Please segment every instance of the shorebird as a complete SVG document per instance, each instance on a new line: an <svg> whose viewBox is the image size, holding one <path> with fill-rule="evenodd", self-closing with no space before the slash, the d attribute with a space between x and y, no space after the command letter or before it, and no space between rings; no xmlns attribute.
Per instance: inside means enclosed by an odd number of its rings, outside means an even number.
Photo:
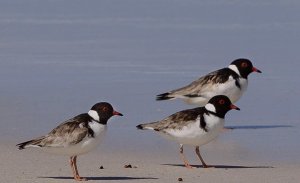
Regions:
<svg viewBox="0 0 300 183"><path fill-rule="evenodd" d="M229 98L224 95L218 95L210 99L207 104L203 107L199 107L185 110L177 112L159 121L143 124L137 126L138 129L147 130L153 130L157 132L163 136L175 141L180 144L180 156L184 163L187 168L193 168L186 159L183 153L183 145L190 145L195 147L195 151L203 166L205 168L209 167L204 161L200 153L199 146L206 144L215 139L224 127L224 121L225 115L229 110L233 109L240 110L237 106L233 105Z"/></svg>
<svg viewBox="0 0 300 183"><path fill-rule="evenodd" d="M240 99L240 98L246 90L248 85L248 75L253 72L261 73L261 71L252 65L251 61L245 58L241 58L235 60L227 67L210 73L194 81L188 85L178 89L172 90L172 91L157 95L156 100L170 100L178 98L184 101L189 104L195 104L199 106L204 106L208 101L211 97L218 95L227 95L233 104Z"/></svg>
<svg viewBox="0 0 300 183"><path fill-rule="evenodd" d="M76 159L78 155L84 154L94 149L99 143L102 139L107 129L107 123L110 118L115 115L123 116L122 114L114 110L110 103L105 102L101 102L96 104L86 113L80 114L64 122L55 128L48 134L34 139L29 141L24 142L17 145L20 150L31 147L35 147L41 149L46 152L57 154L66 155L70 156L70 164L73 174L75 180L80 181L84 181L88 179L80 177L78 172Z"/></svg>

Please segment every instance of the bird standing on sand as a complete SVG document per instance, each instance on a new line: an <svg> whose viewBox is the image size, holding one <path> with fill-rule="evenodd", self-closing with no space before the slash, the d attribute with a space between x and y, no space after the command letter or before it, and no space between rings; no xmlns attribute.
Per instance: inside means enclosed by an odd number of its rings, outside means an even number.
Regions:
<svg viewBox="0 0 300 183"><path fill-rule="evenodd" d="M66 121L55 128L51 132L44 136L25 142L18 144L17 145L20 150L30 147L36 147L48 152L57 154L68 155L70 156L70 164L75 180L79 181L88 180L85 178L80 177L77 169L77 165L76 160L77 156L88 152L95 148L102 139L104 134L107 129L107 123L110 118L115 115L123 116L120 112L114 111L112 105L105 102L101 102L96 104L90 109L88 113L84 113L76 116L73 118Z"/></svg>
<svg viewBox="0 0 300 183"><path fill-rule="evenodd" d="M192 109L185 110L175 113L168 117L162 120L155 122L145 124L141 124L136 127L143 130L147 129L156 131L169 139L177 141L180 145L180 155L184 163L187 168L193 168L186 159L183 153L183 144L195 146L195 151L201 162L204 168L208 167L201 156L199 146L203 145L215 139L224 127L224 120L225 114L232 109L241 110L233 104L228 97L223 95L219 95L210 99L208 103L203 107L199 107Z"/></svg>
<svg viewBox="0 0 300 183"><path fill-rule="evenodd" d="M177 89L173 90L169 92L158 95L157 96L156 100L169 100L178 98L190 104L195 104L200 106L204 106L208 101L211 97L218 95L224 95L228 96L232 103L235 103L243 94L246 90L248 85L248 75L253 72L261 73L262 72L253 66L250 60L242 58L234 60L227 68L221 69L210 73L194 81L188 85L184 87Z"/></svg>

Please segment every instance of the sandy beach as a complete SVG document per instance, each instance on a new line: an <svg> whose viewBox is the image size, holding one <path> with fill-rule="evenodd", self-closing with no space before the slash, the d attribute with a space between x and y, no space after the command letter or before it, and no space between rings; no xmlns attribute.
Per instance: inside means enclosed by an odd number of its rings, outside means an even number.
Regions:
<svg viewBox="0 0 300 183"><path fill-rule="evenodd" d="M103 152L100 147L99 149L88 154L79 157L78 162L78 166L81 176L89 178L89 182L179 182L177 178L182 178L183 182L204 182L213 183L217 182L240 183L251 183L255 182L274 183L279 183L283 182L290 183L298 182L300 179L300 164L269 163L249 161L244 161L240 159L214 157L209 155L213 148L208 148L205 153L206 160L216 167L214 168L203 169L200 164L190 153L188 157L195 168L191 170L185 168L180 160L177 152L165 152L163 149L161 152L147 153L143 154L138 152L112 152L114 153ZM13 144L5 144L1 143L1 174L1 182L18 183L41 183L62 182L60 183L74 182L68 162L68 157L53 155L41 152L36 149L29 149L24 151L20 151L15 148ZM123 168L129 164L134 168ZM242 154L236 154L238 158ZM102 165L104 169L99 169Z"/></svg>
<svg viewBox="0 0 300 183"><path fill-rule="evenodd" d="M104 0L98 1L62 0L0 0L0 163L0 183L57 183L74 182L67 157L47 154L36 149L17 150L16 144L44 135L62 122L79 114L87 112L95 103L102 101L111 103L116 110L125 115L121 117L114 117L109 121L107 137L98 149L78 158L78 167L80 175L88 178L90 182L154 182L175 183L181 177L183 182L214 183L300 183L300 115L299 56L300 30L299 1L267 0L237 1L220 0L216 1L182 0ZM242 110L229 112L226 116L225 125L235 129L220 135L218 139L200 148L203 157L206 163L216 167L207 169L201 167L192 147L184 147L185 155L192 165L199 165L192 170L186 169L179 158L179 146L174 142L168 141L153 132L147 131L139 131L135 128L138 124L160 120L178 111L196 107L177 100L160 102L155 100L156 95L183 86L212 71L226 67L237 58L249 58L257 68L261 70L261 74L254 73L249 76L249 85L247 91L236 104ZM128 163L137 168L124 168Z"/></svg>

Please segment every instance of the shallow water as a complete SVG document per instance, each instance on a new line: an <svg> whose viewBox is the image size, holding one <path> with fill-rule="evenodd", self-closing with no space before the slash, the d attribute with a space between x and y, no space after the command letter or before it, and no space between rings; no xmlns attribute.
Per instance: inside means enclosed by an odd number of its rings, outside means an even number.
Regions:
<svg viewBox="0 0 300 183"><path fill-rule="evenodd" d="M155 102L155 95L184 85L209 72L227 66L234 58L245 57L251 59L256 67L262 70L262 74L250 74L248 91L237 104L243 110L230 112L227 116L226 125L235 129L225 133L207 148L217 147L217 151L228 148L228 153L243 152L245 158L270 162L277 161L300 163L300 148L298 140L300 136L299 83L299 56L300 30L299 13L300 3L295 1L253 1L249 2L231 1L152 1L137 0L123 1L66 1L6 1L0 0L0 7L0 117L0 137L15 143L47 133L61 122L79 113L86 112L97 101L108 101L119 111L123 113L125 117L115 117L110 121L108 136L104 145L107 151L144 151L165 152L177 150L177 146L162 139L154 133L136 131L135 126L142 122L148 122L160 119L180 110L193 107L178 101Z"/></svg>

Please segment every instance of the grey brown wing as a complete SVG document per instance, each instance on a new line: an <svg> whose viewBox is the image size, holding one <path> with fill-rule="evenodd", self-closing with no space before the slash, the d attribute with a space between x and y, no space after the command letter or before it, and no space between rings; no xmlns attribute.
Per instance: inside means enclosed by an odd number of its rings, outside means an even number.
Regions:
<svg viewBox="0 0 300 183"><path fill-rule="evenodd" d="M170 129L181 129L185 126L197 119L199 115L199 108L193 108L195 109L190 109L182 111L175 113L168 117L158 122L154 123L152 123L152 127L157 131L164 131Z"/></svg>
<svg viewBox="0 0 300 183"><path fill-rule="evenodd" d="M82 123L67 122L60 125L54 129L42 139L39 145L39 146L44 147L65 147L71 145L77 144L78 143L84 138L88 135L88 128Z"/></svg>
<svg viewBox="0 0 300 183"><path fill-rule="evenodd" d="M218 71L220 70L209 73L209 74L199 78L188 85L184 87L170 91L170 95L180 95L190 97L198 97L205 93L207 92L205 91L211 91L214 86L215 83L218 82L217 77L220 72Z"/></svg>

